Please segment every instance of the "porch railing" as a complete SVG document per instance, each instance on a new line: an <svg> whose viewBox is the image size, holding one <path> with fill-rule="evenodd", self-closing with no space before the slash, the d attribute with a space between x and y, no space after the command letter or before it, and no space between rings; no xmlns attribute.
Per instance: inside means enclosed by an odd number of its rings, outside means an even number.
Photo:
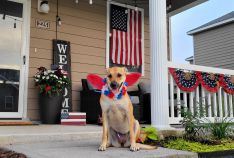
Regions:
<svg viewBox="0 0 234 158"><path fill-rule="evenodd" d="M224 91L222 87L219 88L217 93L212 93L207 91L200 85L192 92L187 92L181 91L175 82L171 74L169 72L169 120L170 124L176 124L180 123L180 120L182 120L183 115L181 115L181 112L185 107L193 113L198 111L195 111L201 108L204 109L204 117L205 117L211 120L218 117L226 117L233 118L234 116L234 100L234 95L228 94ZM234 70L232 70L216 68L201 66L186 64L175 64L171 62L168 62L168 66L169 68L173 68L185 70L205 72L217 74L221 74L234 75Z"/></svg>

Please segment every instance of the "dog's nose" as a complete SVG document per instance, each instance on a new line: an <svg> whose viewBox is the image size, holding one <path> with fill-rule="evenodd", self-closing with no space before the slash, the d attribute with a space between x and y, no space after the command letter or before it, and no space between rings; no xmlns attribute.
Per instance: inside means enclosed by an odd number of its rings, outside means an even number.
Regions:
<svg viewBox="0 0 234 158"><path fill-rule="evenodd" d="M112 81L114 82L111 82L110 87L113 89L117 89L118 87L118 83L116 81Z"/></svg>

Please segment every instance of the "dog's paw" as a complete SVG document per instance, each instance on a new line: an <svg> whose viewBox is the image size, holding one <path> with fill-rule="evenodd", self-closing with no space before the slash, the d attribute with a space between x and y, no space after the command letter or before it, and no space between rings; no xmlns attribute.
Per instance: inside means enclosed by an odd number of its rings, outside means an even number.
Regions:
<svg viewBox="0 0 234 158"><path fill-rule="evenodd" d="M136 144L130 146L130 151L136 152L134 151L139 151L140 147L139 149L139 146Z"/></svg>
<svg viewBox="0 0 234 158"><path fill-rule="evenodd" d="M100 145L98 149L98 151L105 151L106 149L106 145Z"/></svg>

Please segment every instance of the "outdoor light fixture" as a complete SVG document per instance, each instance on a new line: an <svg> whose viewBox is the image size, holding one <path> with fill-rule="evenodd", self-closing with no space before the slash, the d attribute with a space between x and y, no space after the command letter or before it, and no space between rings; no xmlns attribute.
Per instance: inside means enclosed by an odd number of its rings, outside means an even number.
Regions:
<svg viewBox="0 0 234 158"><path fill-rule="evenodd" d="M93 0L89 0L89 4L92 5L93 4Z"/></svg>
<svg viewBox="0 0 234 158"><path fill-rule="evenodd" d="M38 0L38 12L44 13L48 13L50 9L48 0Z"/></svg>
<svg viewBox="0 0 234 158"><path fill-rule="evenodd" d="M62 24L61 19L58 15L56 17L58 27L59 26L63 25Z"/></svg>

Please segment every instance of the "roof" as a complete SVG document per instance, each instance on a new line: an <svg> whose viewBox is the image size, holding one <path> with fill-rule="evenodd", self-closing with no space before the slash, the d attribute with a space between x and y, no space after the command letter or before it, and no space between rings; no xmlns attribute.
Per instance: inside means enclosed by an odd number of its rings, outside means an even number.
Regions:
<svg viewBox="0 0 234 158"><path fill-rule="evenodd" d="M187 32L188 35L192 35L198 33L208 30L213 29L217 27L219 27L226 24L234 22L234 11L231 12L223 16L209 22L205 24L194 29Z"/></svg>

